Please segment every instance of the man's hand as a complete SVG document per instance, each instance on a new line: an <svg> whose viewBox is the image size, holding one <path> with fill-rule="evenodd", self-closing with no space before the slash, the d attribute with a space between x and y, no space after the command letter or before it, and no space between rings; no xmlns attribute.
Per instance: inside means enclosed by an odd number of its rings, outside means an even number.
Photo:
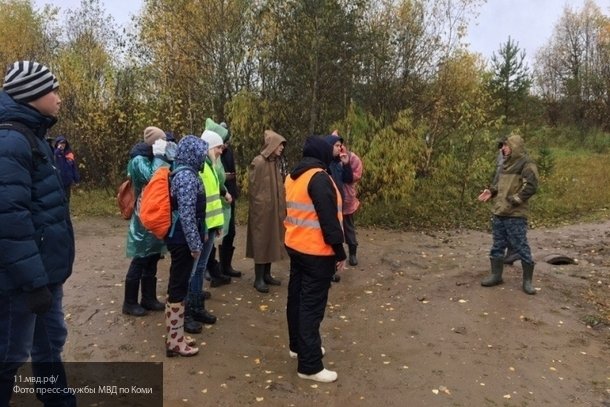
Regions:
<svg viewBox="0 0 610 407"><path fill-rule="evenodd" d="M343 271L345 267L345 260L343 260L336 263L336 272Z"/></svg>
<svg viewBox="0 0 610 407"><path fill-rule="evenodd" d="M232 195L228 192L226 192L225 197L224 195L226 202L227 200L227 203L231 204L233 200L233 199Z"/></svg>
<svg viewBox="0 0 610 407"><path fill-rule="evenodd" d="M489 189L485 189L478 197L477 199L480 201L485 202L489 201L489 199L491 199L492 194L490 190Z"/></svg>

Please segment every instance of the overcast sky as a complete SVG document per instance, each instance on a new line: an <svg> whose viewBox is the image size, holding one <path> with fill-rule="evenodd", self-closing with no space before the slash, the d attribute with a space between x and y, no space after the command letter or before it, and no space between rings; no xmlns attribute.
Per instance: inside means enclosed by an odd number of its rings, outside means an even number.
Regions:
<svg viewBox="0 0 610 407"><path fill-rule="evenodd" d="M471 24L467 40L470 44L471 50L482 54L485 58L490 58L493 52L498 50L501 44L506 42L509 36L518 42L520 48L525 50L528 60L532 61L537 50L545 44L552 34L553 29L563 12L565 5L577 10L582 9L585 0L488 0L480 9L480 14L475 22ZM142 0L101 0L107 12L112 15L117 23L122 24L129 22L131 16L138 13L142 4ZM66 9L79 7L81 0L34 0L38 6L48 3ZM594 0L604 14L610 15L610 0Z"/></svg>

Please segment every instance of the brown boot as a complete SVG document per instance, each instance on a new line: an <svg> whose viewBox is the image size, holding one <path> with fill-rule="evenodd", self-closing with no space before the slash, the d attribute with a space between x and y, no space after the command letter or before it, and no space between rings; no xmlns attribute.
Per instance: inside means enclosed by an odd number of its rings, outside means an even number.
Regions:
<svg viewBox="0 0 610 407"><path fill-rule="evenodd" d="M166 357L183 356L193 356L200 352L198 348L189 346L184 335L184 315L185 309L184 302L176 303L171 303L167 302L166 305L165 317L166 329Z"/></svg>

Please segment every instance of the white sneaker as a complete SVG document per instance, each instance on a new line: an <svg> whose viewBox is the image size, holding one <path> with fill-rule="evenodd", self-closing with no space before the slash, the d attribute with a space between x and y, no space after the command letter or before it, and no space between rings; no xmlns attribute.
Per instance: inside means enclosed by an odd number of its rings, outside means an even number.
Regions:
<svg viewBox="0 0 610 407"><path fill-rule="evenodd" d="M299 356L298 355L297 353L290 350L289 349L289 354L290 358L295 359ZM324 357L325 354L325 349L322 345L321 347L321 352Z"/></svg>
<svg viewBox="0 0 610 407"><path fill-rule="evenodd" d="M312 380L319 382L328 383L336 381L338 377L337 372L328 370L324 368L324 369L319 372L315 374L309 375L298 373L298 377L302 379Z"/></svg>

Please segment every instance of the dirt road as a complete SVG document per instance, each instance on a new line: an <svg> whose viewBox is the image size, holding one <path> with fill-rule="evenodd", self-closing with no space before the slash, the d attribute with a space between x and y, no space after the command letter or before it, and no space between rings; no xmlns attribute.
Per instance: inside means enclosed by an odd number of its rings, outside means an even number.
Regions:
<svg viewBox="0 0 610 407"><path fill-rule="evenodd" d="M359 266L346 270L340 283L332 285L327 313L321 329L326 350L325 366L338 371L339 379L335 384L316 384L296 377L296 362L288 357L285 312L288 262L273 265L273 273L284 280L281 287L272 287L270 294L260 294L253 289L253 264L243 257L245 229L239 227L235 264L246 275L227 286L213 289L206 307L220 319L197 336L201 354L192 358L165 358L163 343L164 328L162 312L139 318L121 315L123 281L129 262L123 255L127 223L119 219L76 219L77 257L74 274L65 285L66 318L70 333L65 350L66 361L164 361L164 406L499 406L610 406L610 327L602 323L589 327L584 321L595 324L599 310L585 298L604 291L607 305L610 295L610 222L529 231L533 255L538 262L534 278L538 294L530 297L521 292L521 269L518 262L505 270L505 284L495 288L482 288L478 281L488 272L489 233L460 231L428 233L360 230ZM578 265L552 266L540 260L552 253L565 253L578 259ZM167 282L169 260L160 262L160 293Z"/></svg>

